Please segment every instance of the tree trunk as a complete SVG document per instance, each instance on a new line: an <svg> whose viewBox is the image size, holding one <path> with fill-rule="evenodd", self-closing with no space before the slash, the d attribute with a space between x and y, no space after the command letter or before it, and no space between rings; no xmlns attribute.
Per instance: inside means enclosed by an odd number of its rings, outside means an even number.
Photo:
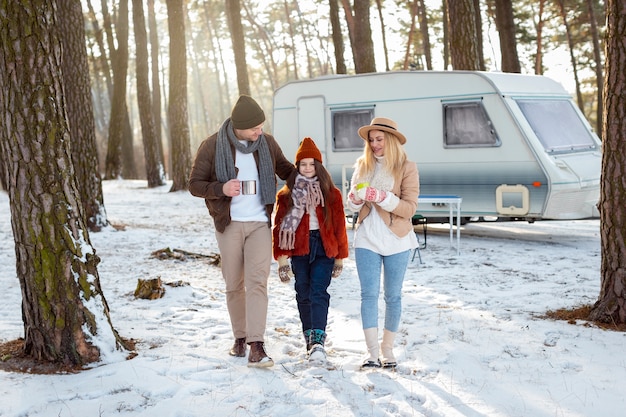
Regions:
<svg viewBox="0 0 626 417"><path fill-rule="evenodd" d="M99 259L90 243L86 225L80 213L81 205L71 160L69 124L67 120L62 71L62 48L59 32L70 28L59 24L55 2L40 0L35 7L28 2L6 2L0 17L0 73L8 75L0 78L0 112L10 118L10 130L0 133L0 149L8 164L9 196L17 262L16 269L22 292L22 313L24 324L24 348L26 354L38 360L77 365L82 365L99 360L102 353L95 342L99 339L104 344L107 338L121 347L122 342L110 323L109 310L101 289L97 268Z"/></svg>
<svg viewBox="0 0 626 417"><path fill-rule="evenodd" d="M475 33L476 44L479 67L478 67L481 72L486 70L484 59L483 39L482 24L482 17L480 5L480 0L473 0L474 7Z"/></svg>
<svg viewBox="0 0 626 417"><path fill-rule="evenodd" d="M403 66L403 70L408 70L410 61L412 48L414 43L414 36L418 11L418 0L414 0L409 6L410 10L410 26L407 38L407 43L404 60Z"/></svg>
<svg viewBox="0 0 626 417"><path fill-rule="evenodd" d="M167 0L168 20L168 25L170 37L170 69L168 119L170 130L172 149L172 167L171 174L173 183L170 191L186 190L191 167L190 135L189 131L187 107L186 47L185 38L184 9L182 0Z"/></svg>
<svg viewBox="0 0 626 417"><path fill-rule="evenodd" d="M241 19L241 11L240 0L225 0L228 24L231 36L232 45L234 54L238 85L239 94L250 95L250 89L248 72L247 70L245 41Z"/></svg>
<svg viewBox="0 0 626 417"><path fill-rule="evenodd" d="M153 109L151 99L151 93L149 83L149 68L147 35L143 7L143 0L132 0L133 8L133 25L135 37L136 49L135 64L136 62L136 77L137 99L141 126L143 145L147 184L150 189L164 184L164 172L163 163L159 158L158 148L156 140L155 126L153 116Z"/></svg>
<svg viewBox="0 0 626 417"><path fill-rule="evenodd" d="M376 0L377 9L378 11L381 28L383 47L385 62L385 67L386 71L390 71L389 57L386 38L385 27L382 6L382 0Z"/></svg>
<svg viewBox="0 0 626 417"><path fill-rule="evenodd" d="M599 205L600 210L601 260L601 288L599 298L595 304L590 315L590 319L612 324L626 324L626 184L623 180L626 176L626 98L624 94L626 90L626 45L623 40L626 29L626 9L622 0L607 0L607 28L605 48L606 66L606 75L604 83L603 150L601 191Z"/></svg>
<svg viewBox="0 0 626 417"><path fill-rule="evenodd" d="M151 85L152 97L152 110L155 127L155 138L158 150L159 159L165 164L165 157L163 148L161 106L161 97L160 90L161 86L159 74L159 42L157 25L154 4L154 0L148 0L148 24L150 36L151 64L151 69L152 81Z"/></svg>
<svg viewBox="0 0 626 417"><path fill-rule="evenodd" d="M118 21L116 28L118 47L112 54L113 68L113 77L114 81L110 120L109 125L108 146L105 167L105 179L116 179L120 177L122 173L122 160L121 155L123 136L125 133L125 125L128 116L126 105L126 83L128 64L128 0L120 0L118 14Z"/></svg>
<svg viewBox="0 0 626 417"><path fill-rule="evenodd" d="M339 15L338 0L329 0L330 12L330 17L332 32L332 36L335 56L336 74L346 74L347 72L344 56L345 48Z"/></svg>
<svg viewBox="0 0 626 417"><path fill-rule="evenodd" d="M432 70L432 57L431 50L430 37L428 29L428 20L427 11L424 0L418 0L418 6L419 24L420 30L422 37L422 41L427 70Z"/></svg>
<svg viewBox="0 0 626 417"><path fill-rule="evenodd" d="M70 144L75 176L82 203L82 208L81 212L89 230L95 232L106 226L108 222L103 202L103 197L96 142L94 116L86 48L85 43L85 24L80 2L72 1L64 1L59 3L59 22L61 27L67 29L60 32L63 45L63 57L62 66L65 88L68 120L71 139Z"/></svg>
<svg viewBox="0 0 626 417"><path fill-rule="evenodd" d="M499 34L501 57L501 71L509 73L521 73L521 68L517 52L516 31L516 27L514 19L513 9L511 0L495 0L496 26Z"/></svg>
<svg viewBox="0 0 626 417"><path fill-rule="evenodd" d="M455 0L453 1L447 0L447 7L450 53L452 66L454 70L480 70L480 60L478 54L478 40L476 35L478 32L475 26L475 13L477 12L474 7L473 0Z"/></svg>
<svg viewBox="0 0 626 417"><path fill-rule="evenodd" d="M564 0L559 0L557 1L565 29L565 32L568 42L570 57L575 83L577 102L579 109L584 112L584 103L580 86L580 82L578 76L577 64L576 59L574 54L574 50L575 46L572 37L569 21L567 17L567 12L565 9Z"/></svg>
<svg viewBox="0 0 626 417"><path fill-rule="evenodd" d="M592 33L596 80L597 98L596 125L596 132L601 135L602 129L603 101L603 68L601 54L599 37L596 19L595 9L596 1L592 0L587 0L588 9L591 33Z"/></svg>
<svg viewBox="0 0 626 417"><path fill-rule="evenodd" d="M539 9L537 15L536 31L537 35L537 41L535 59L535 75L543 75L543 27L545 22L544 20L545 0L539 0Z"/></svg>
<svg viewBox="0 0 626 417"><path fill-rule="evenodd" d="M354 58L355 66L355 71L357 74L362 73L367 73L376 72L375 58L370 21L370 0L354 0L354 45L353 50L357 52Z"/></svg>

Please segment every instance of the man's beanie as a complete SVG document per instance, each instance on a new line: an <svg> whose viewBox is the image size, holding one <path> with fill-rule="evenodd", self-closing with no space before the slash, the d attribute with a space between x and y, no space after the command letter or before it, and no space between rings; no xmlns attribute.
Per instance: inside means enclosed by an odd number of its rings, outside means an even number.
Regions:
<svg viewBox="0 0 626 417"><path fill-rule="evenodd" d="M301 143L296 153L296 165L303 159L308 158L312 158L322 163L322 156L320 151L314 142L310 137L305 137Z"/></svg>
<svg viewBox="0 0 626 417"><path fill-rule="evenodd" d="M231 115L231 120L234 128L242 130L253 128L261 124L265 121L265 116L264 112L258 104L252 97L245 95L241 95L232 110Z"/></svg>

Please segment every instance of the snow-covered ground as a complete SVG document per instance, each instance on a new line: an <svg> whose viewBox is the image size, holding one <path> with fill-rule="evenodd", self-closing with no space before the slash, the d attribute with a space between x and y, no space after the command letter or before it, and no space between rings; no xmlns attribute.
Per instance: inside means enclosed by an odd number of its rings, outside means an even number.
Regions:
<svg viewBox="0 0 626 417"><path fill-rule="evenodd" d="M203 259L160 260L150 256L153 251L168 248L210 255L218 252L213 225L203 201L185 192L169 193L169 185L147 190L144 181L104 181L105 206L110 221L125 230L109 229L89 236L101 260L99 274L114 325L123 337L137 339L138 356L131 360L113 352L106 352L103 362L81 373L62 375L38 375L0 372L0 417L97 416L273 416L372 416L497 417L622 416L626 407L623 383L626 379L626 335L579 323L575 325L538 318L547 311L594 303L599 293L600 240L598 220L521 223L472 223L462 227L460 256L450 245L447 225L429 226L428 247L422 251L423 265L415 257L405 279L403 316L395 351L400 365L396 372L358 370L365 353L359 310L359 286L352 251L341 276L332 282L327 345L333 368L307 366L292 283L280 283L274 263L269 285L270 299L266 346L277 365L268 369L249 369L245 358L231 358L227 353L233 341L225 303L224 287L219 269ZM20 310L21 294L15 271L15 258L7 194L0 191L0 284L4 290L0 309L0 343L24 336ZM165 283L181 281L189 285L166 288L165 297L152 301L133 298L137 280L160 277Z"/></svg>

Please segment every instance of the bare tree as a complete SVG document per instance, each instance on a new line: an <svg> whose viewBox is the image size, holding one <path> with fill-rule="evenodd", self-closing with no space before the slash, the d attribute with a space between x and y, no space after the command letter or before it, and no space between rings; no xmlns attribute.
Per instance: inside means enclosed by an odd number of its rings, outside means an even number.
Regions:
<svg viewBox="0 0 626 417"><path fill-rule="evenodd" d="M454 70L480 70L480 61L478 49L477 29L475 25L475 14L480 11L475 10L473 0L447 0L448 25L451 62Z"/></svg>
<svg viewBox="0 0 626 417"><path fill-rule="evenodd" d="M155 125L153 115L149 77L149 67L147 33L143 8L143 0L132 0L133 10L133 24L136 46L136 57L135 55L136 73L137 102L139 109L139 114L141 126L142 138L147 182L149 188L160 186L164 184L164 169L163 162L159 157L158 147L156 141Z"/></svg>
<svg viewBox="0 0 626 417"><path fill-rule="evenodd" d="M98 231L108 224L104 204L95 133L95 125L85 38L85 25L80 2L70 1L59 2L59 22L62 28L67 29L60 32L61 39L63 44L62 68L65 88L68 120L71 140L70 142L74 172L82 206L81 212L90 231Z"/></svg>
<svg viewBox="0 0 626 417"><path fill-rule="evenodd" d="M427 11L424 0L418 0L418 10L420 31L422 36L422 41L427 70L432 70L432 59L430 39L428 27L428 20Z"/></svg>
<svg viewBox="0 0 626 417"><path fill-rule="evenodd" d="M170 191L175 191L187 189L187 183L191 168L190 138L187 107L187 87L185 25L185 12L182 0L167 0L168 20L168 25L170 37L170 69L169 92L170 100L168 108L168 121L170 128L170 142L172 146L172 165L171 174L173 183Z"/></svg>
<svg viewBox="0 0 626 417"><path fill-rule="evenodd" d="M250 90L249 79L246 61L246 52L244 35L241 20L241 8L239 0L225 0L226 8L226 13L231 36L236 68L239 94L243 94L250 95Z"/></svg>
<svg viewBox="0 0 626 417"><path fill-rule="evenodd" d="M0 150L7 164L9 197L16 255L16 270L22 292L22 315L24 323L24 353L40 361L79 365L97 361L102 353L94 342L97 338L114 340L119 348L124 343L111 325L108 307L101 288L97 268L99 260L90 242L87 227L81 215L81 204L73 169L62 72L62 47L59 32L71 28L59 25L57 6L55 0L41 0L37 2L5 2L0 17L0 111L10 120L10 124L0 123Z"/></svg>
<svg viewBox="0 0 626 417"><path fill-rule="evenodd" d="M348 26L356 74L363 73L376 72L373 44L370 21L370 0L354 0L354 5L351 7L348 0L342 0L342 2Z"/></svg>
<svg viewBox="0 0 626 417"><path fill-rule="evenodd" d="M338 0L329 0L330 14L332 33L332 37L335 55L336 74L346 74L347 72L344 56L345 46L343 40L343 35L339 15Z"/></svg>
<svg viewBox="0 0 626 417"><path fill-rule="evenodd" d="M513 8L511 0L495 0L496 26L499 34L501 57L501 71L511 73L521 73L521 68L518 57L514 16L513 12Z"/></svg>
<svg viewBox="0 0 626 417"><path fill-rule="evenodd" d="M626 30L626 10L622 0L607 0L606 6L607 14L607 28L605 49L606 65L606 75L604 84L603 149L601 191L599 205L600 212L601 258L601 288L599 297L590 314L590 319L611 324L626 324L626 184L624 180L626 173L626 98L623 93L626 89L626 46L623 35Z"/></svg>
<svg viewBox="0 0 626 417"><path fill-rule="evenodd" d="M118 46L116 50L112 50L113 74L113 93L111 113L109 125L108 144L105 165L105 179L116 179L122 175L122 143L128 118L126 103L126 95L127 87L126 83L128 66L128 0L120 0L118 14L118 21L116 26L117 42Z"/></svg>
<svg viewBox="0 0 626 417"><path fill-rule="evenodd" d="M574 53L575 47L570 28L570 25L567 14L567 9L566 11L564 0L557 0L557 1L565 29L565 32L568 42L570 57L575 83L576 95L577 99L577 103L581 111L584 111L584 103L580 86L580 82L578 76L577 61Z"/></svg>
<svg viewBox="0 0 626 417"><path fill-rule="evenodd" d="M382 4L382 0L376 0L376 4L379 16L383 46L384 55L385 61L385 67L386 71L390 71L389 58L386 36L383 9Z"/></svg>
<svg viewBox="0 0 626 417"><path fill-rule="evenodd" d="M161 86L159 72L159 47L160 49L157 24L154 6L154 0L148 0L148 25L150 37L151 72L152 84L151 82L152 100L152 110L155 127L155 138L158 150L159 159L165 164L165 158L163 146L162 133L161 100L160 90Z"/></svg>
<svg viewBox="0 0 626 417"><path fill-rule="evenodd" d="M603 69L599 36L596 20L596 16L595 9L597 0L587 0L588 12L593 43L594 59L595 63L596 85L597 93L596 132L600 133L602 130L603 98Z"/></svg>

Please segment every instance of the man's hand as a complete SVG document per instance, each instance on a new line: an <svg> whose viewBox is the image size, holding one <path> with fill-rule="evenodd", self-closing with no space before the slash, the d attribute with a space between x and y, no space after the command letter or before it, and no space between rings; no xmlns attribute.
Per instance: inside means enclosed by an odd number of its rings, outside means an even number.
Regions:
<svg viewBox="0 0 626 417"><path fill-rule="evenodd" d="M231 197L237 196L240 194L241 188L241 182L237 179L232 179L227 182L223 184L223 192L226 196Z"/></svg>

